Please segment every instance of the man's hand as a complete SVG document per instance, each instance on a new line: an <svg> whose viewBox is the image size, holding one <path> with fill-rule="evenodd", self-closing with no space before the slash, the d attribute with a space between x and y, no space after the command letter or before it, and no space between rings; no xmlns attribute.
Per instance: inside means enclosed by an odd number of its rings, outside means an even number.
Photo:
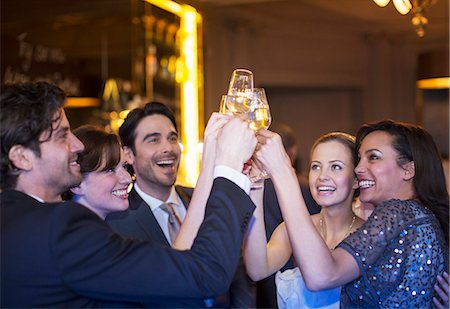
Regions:
<svg viewBox="0 0 450 309"><path fill-rule="evenodd" d="M232 118L223 128L218 140L216 159L216 165L225 165L234 169L240 172L242 171L244 163L252 156L257 142L254 132L249 128L247 122L244 121L238 118Z"/></svg>

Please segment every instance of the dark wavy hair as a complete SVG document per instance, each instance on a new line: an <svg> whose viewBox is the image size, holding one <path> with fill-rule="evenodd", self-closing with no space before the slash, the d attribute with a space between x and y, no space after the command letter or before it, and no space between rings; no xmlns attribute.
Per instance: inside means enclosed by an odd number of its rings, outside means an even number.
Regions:
<svg viewBox="0 0 450 309"><path fill-rule="evenodd" d="M136 129L139 124L145 117L153 115L162 115L167 117L172 123L176 131L178 131L174 114L172 110L166 105L162 103L158 102L151 102L146 104L143 108L136 108L131 111L127 116L123 123L119 129L119 135L121 139L123 146L129 147L135 154L135 147Z"/></svg>
<svg viewBox="0 0 450 309"><path fill-rule="evenodd" d="M2 190L16 187L18 178L20 171L9 159L9 152L13 146L20 145L32 150L39 158L41 154L40 149L40 143L44 142L50 139L54 129L62 119L62 108L65 102L66 96L64 92L58 86L45 82L37 82L35 83L22 83L2 85L0 96L0 141L1 145L0 170L0 187Z"/></svg>
<svg viewBox="0 0 450 309"><path fill-rule="evenodd" d="M429 209L435 214L444 232L447 244L449 240L449 199L444 172L440 155L436 145L431 135L423 128L414 124L398 122L391 120L382 120L382 121L363 125L357 133L356 142L357 151L359 151L362 142L367 135L375 131L384 131L393 137L393 142L392 146L398 154L397 163L402 169L405 163L413 161L415 169L415 175L413 181L416 197Z"/></svg>

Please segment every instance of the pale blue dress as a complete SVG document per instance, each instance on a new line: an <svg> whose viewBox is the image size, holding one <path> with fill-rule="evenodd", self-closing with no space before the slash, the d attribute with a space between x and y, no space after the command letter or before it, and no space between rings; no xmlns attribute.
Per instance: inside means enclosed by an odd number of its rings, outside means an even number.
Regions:
<svg viewBox="0 0 450 309"><path fill-rule="evenodd" d="M291 269L289 269L283 272L278 271L275 277L277 292L277 303L279 309L296 309L300 308L307 309L312 308L319 309L317 308L326 309L338 309L340 305L340 287L321 291L312 291L308 290L303 279L300 271L298 267Z"/></svg>

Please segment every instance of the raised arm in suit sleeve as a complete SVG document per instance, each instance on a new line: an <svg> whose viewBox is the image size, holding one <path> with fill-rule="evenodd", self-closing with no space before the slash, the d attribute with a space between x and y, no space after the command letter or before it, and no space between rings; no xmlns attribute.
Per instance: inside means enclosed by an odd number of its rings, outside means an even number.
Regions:
<svg viewBox="0 0 450 309"><path fill-rule="evenodd" d="M238 262L242 238L254 208L249 196L239 187L225 178L216 178L209 198L205 219L190 251L179 251L152 243L125 240L115 233L94 214L88 210L72 203L66 203L56 208L51 225L52 232L50 242L55 258L56 265L60 270L67 285L79 293L91 297L101 299L129 301L144 301L158 297L209 297L221 294L228 289Z"/></svg>

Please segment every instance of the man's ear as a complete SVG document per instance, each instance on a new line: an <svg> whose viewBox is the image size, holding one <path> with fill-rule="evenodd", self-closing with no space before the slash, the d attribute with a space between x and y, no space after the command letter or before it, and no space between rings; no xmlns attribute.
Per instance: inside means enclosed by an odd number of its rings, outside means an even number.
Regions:
<svg viewBox="0 0 450 309"><path fill-rule="evenodd" d="M415 175L415 168L414 161L411 161L403 165L404 172L403 177L404 175L404 180L411 180Z"/></svg>
<svg viewBox="0 0 450 309"><path fill-rule="evenodd" d="M31 170L33 166L33 160L32 160L35 155L31 150L21 145L16 145L12 146L8 153L8 157L9 159L15 167L21 170Z"/></svg>
<svg viewBox="0 0 450 309"><path fill-rule="evenodd" d="M131 148L127 146L124 146L123 148L125 159L126 160L128 164L134 164L134 154Z"/></svg>

